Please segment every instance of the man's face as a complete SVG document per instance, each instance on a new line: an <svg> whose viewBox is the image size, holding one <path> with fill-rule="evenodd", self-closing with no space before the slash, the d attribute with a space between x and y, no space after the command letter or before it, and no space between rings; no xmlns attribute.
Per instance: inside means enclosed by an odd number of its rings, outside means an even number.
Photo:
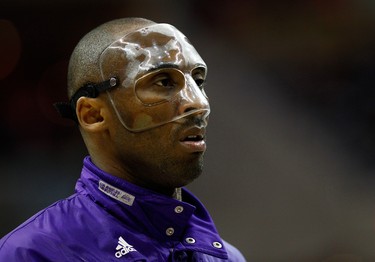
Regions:
<svg viewBox="0 0 375 262"><path fill-rule="evenodd" d="M197 177L202 171L203 157L206 147L204 138L209 112L209 104L203 88L207 70L205 63L184 35L172 26L164 24L159 24L135 31L116 41L103 52L100 58L101 64L101 71L103 80L117 75L123 86L107 94L121 125L117 125L115 141L121 162L136 182L143 186L154 188L173 188L185 185Z"/></svg>
<svg viewBox="0 0 375 262"><path fill-rule="evenodd" d="M101 73L104 81L114 76L119 77L121 82L121 87L116 94L109 93L110 98L116 110L122 108L121 112L117 112L126 129L133 132L144 131L184 117L188 114L200 113L205 115L204 120L210 112L208 100L203 89L207 71L205 63L184 35L172 26L165 24L158 24L135 31L112 43L100 56ZM191 104L189 110L181 111L180 104Z"/></svg>

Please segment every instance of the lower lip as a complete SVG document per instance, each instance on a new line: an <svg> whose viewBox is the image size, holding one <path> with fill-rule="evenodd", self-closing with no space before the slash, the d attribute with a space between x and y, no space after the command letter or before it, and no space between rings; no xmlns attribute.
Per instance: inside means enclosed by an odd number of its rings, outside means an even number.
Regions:
<svg viewBox="0 0 375 262"><path fill-rule="evenodd" d="M193 153L196 152L204 152L206 149L206 144L204 140L200 140L202 141L182 141L181 143L186 150Z"/></svg>

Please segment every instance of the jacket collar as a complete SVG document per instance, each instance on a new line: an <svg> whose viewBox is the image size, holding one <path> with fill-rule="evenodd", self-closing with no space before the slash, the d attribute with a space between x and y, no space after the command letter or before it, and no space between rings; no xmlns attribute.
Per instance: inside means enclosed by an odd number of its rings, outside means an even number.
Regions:
<svg viewBox="0 0 375 262"><path fill-rule="evenodd" d="M202 252L207 254L226 259L227 254L222 241L209 214L201 202L191 193L187 189L182 188L182 201L169 197L135 185L105 172L93 164L90 157L85 157L80 179L77 181L76 190L79 193L87 194L98 204L120 221L141 232L147 232L148 235L162 242L172 245L176 251L181 250L189 250Z"/></svg>

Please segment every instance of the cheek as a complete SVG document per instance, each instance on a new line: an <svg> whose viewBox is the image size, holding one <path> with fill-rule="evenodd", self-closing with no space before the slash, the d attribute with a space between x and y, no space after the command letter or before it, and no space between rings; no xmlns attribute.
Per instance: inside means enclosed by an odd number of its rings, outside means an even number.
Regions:
<svg viewBox="0 0 375 262"><path fill-rule="evenodd" d="M142 113L142 112L140 113L134 113L134 119L131 120L133 124L132 127L138 129L144 128L149 126L152 125L153 125L153 120L152 116L146 113Z"/></svg>
<svg viewBox="0 0 375 262"><path fill-rule="evenodd" d="M160 123L166 122L172 119L176 114L177 108L174 107L173 104L169 103L164 103L164 104L151 107L145 107L141 108L138 112L133 111L133 124L134 128L145 128L151 126L156 125Z"/></svg>
<svg viewBox="0 0 375 262"><path fill-rule="evenodd" d="M175 116L177 112L177 107L173 104L169 102L167 102L162 104L154 106L148 107L144 106L142 110L142 114L147 116L151 118L154 123L158 123L163 122L167 120L169 120Z"/></svg>
<svg viewBox="0 0 375 262"><path fill-rule="evenodd" d="M170 120L178 114L178 102L166 102L158 105L150 106L144 106L133 94L130 89L126 94L122 94L123 97L127 97L128 99L119 100L115 103L120 113L122 119L125 123L128 128L133 129L141 129L156 125L160 123L166 122Z"/></svg>

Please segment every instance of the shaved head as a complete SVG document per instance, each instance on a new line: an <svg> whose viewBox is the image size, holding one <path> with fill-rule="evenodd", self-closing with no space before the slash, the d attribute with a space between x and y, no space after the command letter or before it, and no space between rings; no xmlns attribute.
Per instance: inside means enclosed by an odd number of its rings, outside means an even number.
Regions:
<svg viewBox="0 0 375 262"><path fill-rule="evenodd" d="M111 21L101 25L84 36L76 46L71 56L68 71L68 95L69 100L75 92L81 87L88 82L97 83L103 81L100 77L99 58L100 54L112 43L126 34L155 23L153 21L141 18L124 18Z"/></svg>

